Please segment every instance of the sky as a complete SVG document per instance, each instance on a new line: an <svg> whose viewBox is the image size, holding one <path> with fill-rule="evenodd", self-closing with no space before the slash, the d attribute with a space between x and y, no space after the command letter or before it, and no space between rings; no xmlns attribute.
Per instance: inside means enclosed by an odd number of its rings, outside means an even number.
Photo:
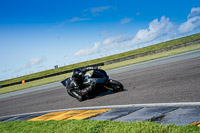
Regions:
<svg viewBox="0 0 200 133"><path fill-rule="evenodd" d="M147 46L161 42L200 32L200 0L116 0L0 0L0 81L50 69L54 69L55 64L59 67L84 61L94 59L119 53Z"/></svg>

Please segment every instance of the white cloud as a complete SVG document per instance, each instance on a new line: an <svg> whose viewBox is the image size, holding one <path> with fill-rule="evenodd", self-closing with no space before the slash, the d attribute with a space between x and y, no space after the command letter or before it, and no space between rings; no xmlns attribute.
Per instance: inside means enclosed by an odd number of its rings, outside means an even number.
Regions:
<svg viewBox="0 0 200 133"><path fill-rule="evenodd" d="M129 40L130 40L130 38L125 36L119 35L121 36L116 36L105 39L102 44L104 45L108 45L114 43L118 43L123 42Z"/></svg>
<svg viewBox="0 0 200 133"><path fill-rule="evenodd" d="M178 29L180 33L185 33L190 32L200 27L200 7L196 7L198 8L193 8L191 9L191 13L189 14L187 18L188 18L187 21L181 24Z"/></svg>
<svg viewBox="0 0 200 133"><path fill-rule="evenodd" d="M97 16L101 13L108 10L116 8L112 6L101 6L99 7L95 7L87 9L84 10L84 12L90 13L94 16Z"/></svg>
<svg viewBox="0 0 200 133"><path fill-rule="evenodd" d="M44 57L38 57L34 58L30 59L31 60L22 67L15 72L17 72L21 71L25 69L28 69L34 66L42 63L46 61L46 58Z"/></svg>
<svg viewBox="0 0 200 133"><path fill-rule="evenodd" d="M127 41L122 41L117 43L113 43L109 45L105 45L103 48L107 51L110 51L115 50L120 51L125 49L129 47L128 46L127 44L128 44L130 40L125 40Z"/></svg>
<svg viewBox="0 0 200 133"><path fill-rule="evenodd" d="M127 17L123 19L120 21L120 24L125 24L131 22L132 18L127 18Z"/></svg>
<svg viewBox="0 0 200 133"><path fill-rule="evenodd" d="M89 9L91 13L99 13L110 9L114 7L112 6L100 6L102 7L97 7L91 8Z"/></svg>
<svg viewBox="0 0 200 133"><path fill-rule="evenodd" d="M82 56L92 54L97 52L100 46L100 42L96 42L93 47L94 48L88 48L80 50L74 54L76 55L74 56Z"/></svg>
<svg viewBox="0 0 200 133"><path fill-rule="evenodd" d="M73 18L66 20L65 20L59 24L54 27L49 29L49 31L56 30L54 29L62 28L66 23L70 23L82 21L86 21L92 19L90 18L83 18L77 17L73 17Z"/></svg>
<svg viewBox="0 0 200 133"><path fill-rule="evenodd" d="M189 19L184 23L180 25L179 29L180 33L185 33L193 31L195 29L200 27L200 16L198 17L194 17Z"/></svg>
<svg viewBox="0 0 200 133"><path fill-rule="evenodd" d="M171 34L173 31L175 27L175 26L171 21L170 23L170 19L165 17L166 16L162 16L160 20L156 19L149 23L149 25L148 29L142 29L138 31L135 37L131 40L130 44L132 45L146 42L151 41L160 37L167 34Z"/></svg>
<svg viewBox="0 0 200 133"><path fill-rule="evenodd" d="M82 21L90 20L90 18L83 18L77 17L73 17L73 18L69 20L69 22L73 22Z"/></svg>
<svg viewBox="0 0 200 133"><path fill-rule="evenodd" d="M191 9L191 13L189 14L187 18L189 19L197 16L200 16L200 7L196 7L198 8L193 8Z"/></svg>
<svg viewBox="0 0 200 133"><path fill-rule="evenodd" d="M26 65L25 63L24 68L29 68L35 65L37 65L42 63L47 60L43 57L37 57L35 58L30 59L30 60Z"/></svg>
<svg viewBox="0 0 200 133"><path fill-rule="evenodd" d="M116 36L105 39L102 43L100 42L95 43L93 47L91 48L82 49L75 53L75 56L79 56L90 55L95 53L101 49L99 48L102 48L106 50L111 49L118 47L118 49L120 45L121 47L123 43L131 39L129 38L131 37L122 36L123 35L119 36Z"/></svg>

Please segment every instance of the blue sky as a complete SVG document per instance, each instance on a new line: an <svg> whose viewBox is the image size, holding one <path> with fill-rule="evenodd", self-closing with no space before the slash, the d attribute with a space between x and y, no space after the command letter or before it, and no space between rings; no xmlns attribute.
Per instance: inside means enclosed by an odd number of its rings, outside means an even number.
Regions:
<svg viewBox="0 0 200 133"><path fill-rule="evenodd" d="M54 68L55 65L62 66L88 60L106 56L134 49L179 37L197 33L200 31L200 1L198 0L144 0L137 1L129 0L56 0L0 0L0 47L0 80L3 80Z"/></svg>

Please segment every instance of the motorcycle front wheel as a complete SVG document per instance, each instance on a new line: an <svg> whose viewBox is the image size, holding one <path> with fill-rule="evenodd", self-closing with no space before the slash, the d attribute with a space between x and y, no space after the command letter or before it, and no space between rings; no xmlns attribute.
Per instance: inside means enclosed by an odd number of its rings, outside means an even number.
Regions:
<svg viewBox="0 0 200 133"><path fill-rule="evenodd" d="M115 80L110 80L109 84L109 88L111 88L113 92L116 92L123 91L123 85L119 82Z"/></svg>

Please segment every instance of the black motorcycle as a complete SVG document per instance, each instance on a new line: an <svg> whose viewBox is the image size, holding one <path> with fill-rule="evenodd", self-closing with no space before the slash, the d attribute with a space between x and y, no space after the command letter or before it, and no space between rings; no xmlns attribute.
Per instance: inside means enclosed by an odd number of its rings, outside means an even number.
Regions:
<svg viewBox="0 0 200 133"><path fill-rule="evenodd" d="M96 68L98 69L94 69L92 72L88 73L87 73L83 71L83 81L82 86L85 87L92 85L94 87L93 91L87 94L87 97L94 97L94 96L103 92L111 92L113 93L123 91L123 85L119 82L115 80L110 79L106 72L104 70L100 69ZM67 89L67 84L68 80L71 80L68 78L64 80L61 82Z"/></svg>

